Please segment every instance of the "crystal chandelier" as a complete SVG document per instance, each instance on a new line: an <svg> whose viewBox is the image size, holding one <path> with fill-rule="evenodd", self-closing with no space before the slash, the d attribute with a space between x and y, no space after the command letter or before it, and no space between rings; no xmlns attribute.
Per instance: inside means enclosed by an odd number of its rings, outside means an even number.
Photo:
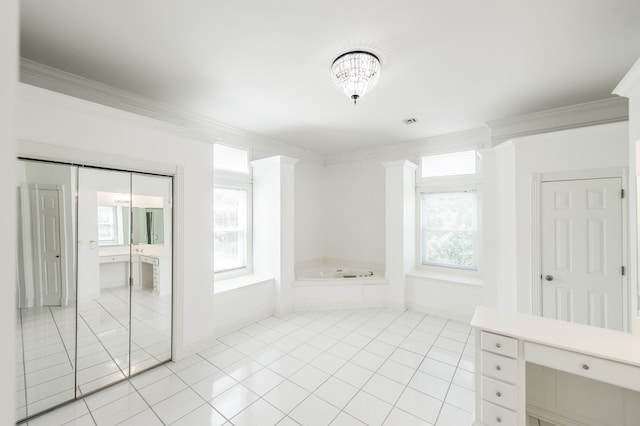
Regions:
<svg viewBox="0 0 640 426"><path fill-rule="evenodd" d="M377 56L371 53L363 51L351 51L343 54L336 58L332 64L331 69L331 75L337 87L342 88L347 96L354 100L354 106L358 99L370 91L376 84L379 78L380 72L380 62Z"/></svg>

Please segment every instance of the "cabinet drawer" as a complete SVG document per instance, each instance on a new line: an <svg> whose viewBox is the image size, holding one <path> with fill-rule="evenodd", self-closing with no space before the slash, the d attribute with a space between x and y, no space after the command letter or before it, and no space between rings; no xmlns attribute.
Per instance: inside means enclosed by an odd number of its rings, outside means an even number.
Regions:
<svg viewBox="0 0 640 426"><path fill-rule="evenodd" d="M537 364L573 374L637 391L640 391L640 367L583 354L541 345L535 343L525 342L524 350L525 354L525 360Z"/></svg>
<svg viewBox="0 0 640 426"><path fill-rule="evenodd" d="M482 401L481 410L482 410L481 417L482 423L487 426L510 426L517 425L517 416L516 412L490 403L486 401Z"/></svg>
<svg viewBox="0 0 640 426"><path fill-rule="evenodd" d="M481 355L482 375L491 377L508 383L517 384L518 370L517 368L518 364L516 359L510 358L482 350Z"/></svg>
<svg viewBox="0 0 640 426"><path fill-rule="evenodd" d="M110 263L125 262L129 262L129 255L125 254L121 255L115 255L107 256L101 255L99 258L99 263Z"/></svg>
<svg viewBox="0 0 640 426"><path fill-rule="evenodd" d="M483 331L481 334L481 349L487 351L499 354L513 358L517 358L518 348L518 342L516 339L496 334Z"/></svg>
<svg viewBox="0 0 640 426"><path fill-rule="evenodd" d="M517 402L518 398L517 389L514 385L509 384L483 376L481 387L482 399L483 399L506 408L513 409L517 409Z"/></svg>

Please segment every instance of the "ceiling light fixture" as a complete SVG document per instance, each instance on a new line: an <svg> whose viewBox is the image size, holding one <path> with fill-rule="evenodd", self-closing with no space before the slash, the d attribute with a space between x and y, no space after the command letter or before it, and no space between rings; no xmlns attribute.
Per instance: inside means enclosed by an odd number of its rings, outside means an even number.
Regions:
<svg viewBox="0 0 640 426"><path fill-rule="evenodd" d="M354 106L358 99L370 91L376 84L379 78L380 72L380 62L377 56L371 53L363 51L353 51L342 54L333 61L331 68L331 75L337 87L342 88L347 96L354 100Z"/></svg>

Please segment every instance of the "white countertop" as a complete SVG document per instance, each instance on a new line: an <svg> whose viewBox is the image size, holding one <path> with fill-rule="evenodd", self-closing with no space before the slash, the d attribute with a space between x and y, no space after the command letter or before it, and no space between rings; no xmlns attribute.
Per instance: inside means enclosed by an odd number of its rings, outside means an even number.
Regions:
<svg viewBox="0 0 640 426"><path fill-rule="evenodd" d="M481 306L477 306L471 325L476 328L528 341L625 363L640 366L640 336L618 331L595 327L531 315L498 310Z"/></svg>
<svg viewBox="0 0 640 426"><path fill-rule="evenodd" d="M104 256L129 255L130 254L134 256L138 255L142 256L157 257L163 257L164 247L165 246L161 245L151 246L153 245L135 246L131 250L129 246L121 245L119 246L103 246L99 248L99 256L103 257Z"/></svg>

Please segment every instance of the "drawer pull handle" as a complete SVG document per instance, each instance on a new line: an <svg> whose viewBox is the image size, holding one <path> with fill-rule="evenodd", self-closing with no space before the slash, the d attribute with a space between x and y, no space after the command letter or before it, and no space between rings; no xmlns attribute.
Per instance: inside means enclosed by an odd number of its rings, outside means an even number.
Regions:
<svg viewBox="0 0 640 426"><path fill-rule="evenodd" d="M584 370L589 370L589 365L585 364L583 364L582 367Z"/></svg>
<svg viewBox="0 0 640 426"><path fill-rule="evenodd" d="M498 391L497 393L496 391L496 396L499 397L501 397L502 396L500 391Z"/></svg>
<svg viewBox="0 0 640 426"><path fill-rule="evenodd" d="M497 417L496 420L497 423L501 423L502 421L501 417Z"/></svg>
<svg viewBox="0 0 640 426"><path fill-rule="evenodd" d="M496 348L500 349L502 347L501 343L497 343L495 344Z"/></svg>
<svg viewBox="0 0 640 426"><path fill-rule="evenodd" d="M501 371L501 367L498 365L497 364L495 368L497 371Z"/></svg>

